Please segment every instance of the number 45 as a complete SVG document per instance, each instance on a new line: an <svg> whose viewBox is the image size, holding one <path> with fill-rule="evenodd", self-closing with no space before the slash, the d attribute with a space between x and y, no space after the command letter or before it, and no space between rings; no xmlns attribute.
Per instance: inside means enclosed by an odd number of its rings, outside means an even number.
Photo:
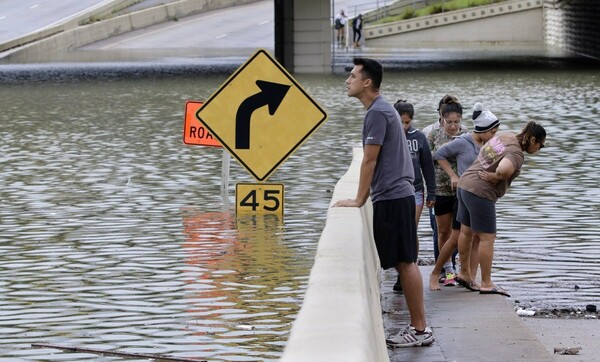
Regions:
<svg viewBox="0 0 600 362"><path fill-rule="evenodd" d="M282 184L242 184L236 184L236 213L244 212L261 213L272 213L283 214L284 188Z"/></svg>

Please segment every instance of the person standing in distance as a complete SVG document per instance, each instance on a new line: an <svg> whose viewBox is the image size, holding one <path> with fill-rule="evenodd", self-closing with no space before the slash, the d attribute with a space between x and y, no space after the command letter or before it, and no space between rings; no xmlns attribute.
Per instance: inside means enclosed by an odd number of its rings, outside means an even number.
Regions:
<svg viewBox="0 0 600 362"><path fill-rule="evenodd" d="M400 276L410 317L410 324L396 335L386 340L389 347L406 347L430 345L435 340L432 331L426 324L422 277L417 263L417 233L415 219L414 175L412 161L399 115L392 105L385 100L380 93L380 87L383 75L383 68L379 62L366 58L355 58L353 62L354 66L346 81L347 95L358 99L367 110L364 120L362 133L363 155L356 198L337 201L332 207L363 207L370 195L373 206L373 233L380 263L383 269L395 268Z"/></svg>
<svg viewBox="0 0 600 362"><path fill-rule="evenodd" d="M339 14L334 18L334 28L336 29L337 43L342 47L345 43L345 34L346 16L343 9L341 9Z"/></svg>
<svg viewBox="0 0 600 362"><path fill-rule="evenodd" d="M362 20L362 14L360 14L353 20L352 24L353 28L353 40L354 48L356 48L360 47L360 42L362 35L362 29L363 25Z"/></svg>

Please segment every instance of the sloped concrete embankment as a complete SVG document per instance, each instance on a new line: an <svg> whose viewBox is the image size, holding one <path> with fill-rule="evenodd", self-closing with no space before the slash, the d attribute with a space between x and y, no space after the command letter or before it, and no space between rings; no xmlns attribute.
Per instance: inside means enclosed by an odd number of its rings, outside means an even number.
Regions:
<svg viewBox="0 0 600 362"><path fill-rule="evenodd" d="M380 300L380 266L372 235L372 210L371 201L361 208L329 208L326 225L320 238L314 265L311 271L308 287L302 307L294 323L282 360L287 362L296 361L363 361L368 362L389 360L385 342ZM360 163L362 159L362 148L355 148L352 163L346 174L338 181L333 194L332 203L339 199L354 198L358 186Z"/></svg>
<svg viewBox="0 0 600 362"><path fill-rule="evenodd" d="M0 50L11 48L0 55L0 57L10 61L27 62L36 62L42 55L53 54L57 52L64 52L73 49L118 35L157 24L176 20L183 17L213 10L252 3L259 0L184 0L170 3L100 21L87 25L78 25L73 21L80 21L99 14L107 14L113 9L118 9L124 6L122 0L115 0L112 5L103 8L101 13L97 9L92 13L84 15L51 29L42 29L39 33L30 34L14 44L0 45Z"/></svg>

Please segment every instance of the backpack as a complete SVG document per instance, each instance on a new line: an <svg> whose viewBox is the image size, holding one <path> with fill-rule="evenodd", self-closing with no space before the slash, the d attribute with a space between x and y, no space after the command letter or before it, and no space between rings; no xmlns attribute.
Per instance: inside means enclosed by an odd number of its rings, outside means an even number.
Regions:
<svg viewBox="0 0 600 362"><path fill-rule="evenodd" d="M335 19L335 29L340 29L342 27L341 18L339 18L339 17Z"/></svg>

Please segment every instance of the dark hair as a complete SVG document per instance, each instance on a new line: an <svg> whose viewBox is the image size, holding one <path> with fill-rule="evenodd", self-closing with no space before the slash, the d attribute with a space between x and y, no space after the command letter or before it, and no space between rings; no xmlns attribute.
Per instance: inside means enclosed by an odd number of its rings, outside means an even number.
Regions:
<svg viewBox="0 0 600 362"><path fill-rule="evenodd" d="M440 106L441 114L444 119L450 112L455 112L461 115L461 117L463 113L463 109L462 106L455 97L449 96L453 98L450 98Z"/></svg>
<svg viewBox="0 0 600 362"><path fill-rule="evenodd" d="M454 96L447 94L439 101L439 102L437 110L438 112L439 113L443 105L452 101L454 101L458 103L458 99Z"/></svg>
<svg viewBox="0 0 600 362"><path fill-rule="evenodd" d="M362 72L363 78L370 79L372 80L374 88L377 90L380 88L382 80L383 74L383 70L382 65L378 62L372 59L366 58L353 58L353 65L362 65Z"/></svg>
<svg viewBox="0 0 600 362"><path fill-rule="evenodd" d="M533 121L529 121L520 133L516 136L520 144L522 149L526 149L531 138L535 137L537 141L545 140L546 136L546 132L544 128L540 125Z"/></svg>
<svg viewBox="0 0 600 362"><path fill-rule="evenodd" d="M412 104L407 102L404 100L398 100L394 105L394 107L400 115L405 114L407 114L411 120L413 120L412 119L414 115L414 108Z"/></svg>

